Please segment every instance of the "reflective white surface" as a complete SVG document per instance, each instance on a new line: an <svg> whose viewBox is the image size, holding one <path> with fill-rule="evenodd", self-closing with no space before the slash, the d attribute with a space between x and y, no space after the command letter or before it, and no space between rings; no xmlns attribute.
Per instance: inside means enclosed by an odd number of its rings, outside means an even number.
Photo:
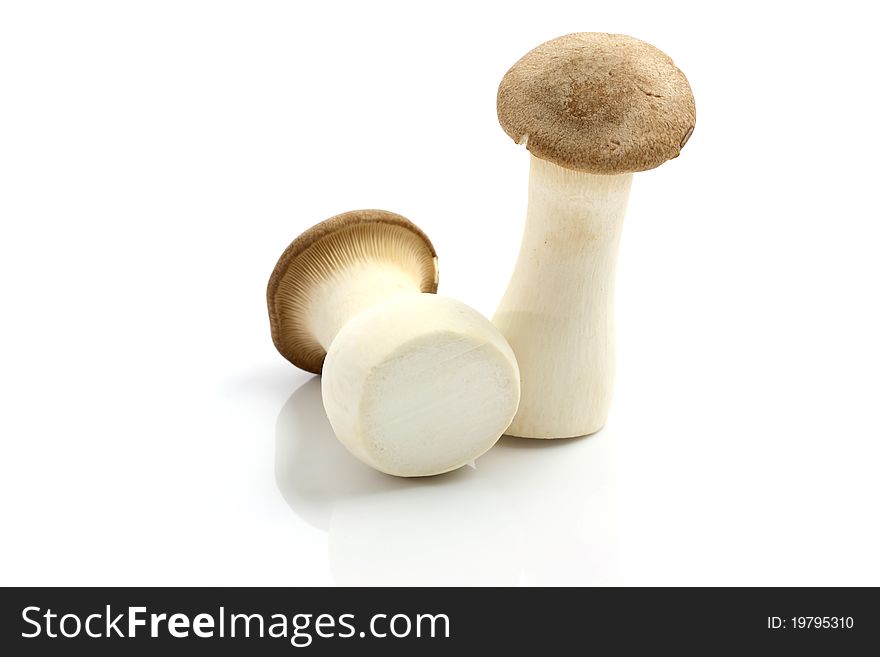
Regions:
<svg viewBox="0 0 880 657"><path fill-rule="evenodd" d="M276 480L282 495L301 519L328 533L330 567L336 582L343 585L422 584L494 584L613 583L619 579L614 521L614 468L611 439L606 435L567 441L541 443L506 437L488 454L479 459L477 468L465 468L431 479L395 479L376 472L351 458L335 439L321 408L320 382L316 377L299 387L283 407L276 426Z"/></svg>
<svg viewBox="0 0 880 657"><path fill-rule="evenodd" d="M735 13L703 3L639 3L595 6L566 2L443 5L443 12L377 3L158 3L3 3L0 14L0 584L230 585L421 584L879 584L880 416L880 223L876 204L877 100L873 25L852 2L832 13L798 4L796 26L785 4L741 3ZM528 156L498 128L494 107L496 83L514 60L541 41L578 28L629 32L666 49L688 75L697 97L698 125L681 158L635 177L621 247L617 283L618 371L609 423L597 436L552 443L505 438L471 468L428 480L397 480L372 471L348 456L332 436L320 403L320 382L283 361L271 345L264 293L270 272L285 245L311 224L349 208L381 207L407 215L430 235L439 253L441 291L491 316L513 269L524 220Z"/></svg>

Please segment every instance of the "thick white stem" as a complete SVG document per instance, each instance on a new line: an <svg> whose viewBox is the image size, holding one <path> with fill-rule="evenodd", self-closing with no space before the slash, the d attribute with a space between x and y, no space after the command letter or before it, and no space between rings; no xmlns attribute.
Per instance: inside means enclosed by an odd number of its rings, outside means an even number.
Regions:
<svg viewBox="0 0 880 657"><path fill-rule="evenodd" d="M308 314L312 334L316 337L323 348L328 352L334 339L341 329L357 314L386 300L401 294L421 294L419 282L409 273L391 263L375 262L366 262L346 267L330 278L317 285L312 296L313 300Z"/></svg>
<svg viewBox="0 0 880 657"><path fill-rule="evenodd" d="M519 380L514 354L498 330L485 317L458 301L431 294L400 295L361 312L342 328L328 352L323 368L322 395L330 423L341 442L357 457L378 470L400 476L420 476L437 474L461 467L486 452L497 440L512 420L519 398Z"/></svg>
<svg viewBox="0 0 880 657"><path fill-rule="evenodd" d="M604 426L610 404L614 377L614 279L618 247L632 179L632 174L605 176L572 171L532 156L529 183L529 197L526 226L520 254L510 283L493 321L507 339L518 359L522 388L519 409L507 433L516 436L538 438L564 438L594 433Z"/></svg>
<svg viewBox="0 0 880 657"><path fill-rule="evenodd" d="M462 303L420 291L420 281L410 272L392 262L368 261L349 264L315 285L310 293L309 330L327 351L322 372L322 395L330 423L340 441L360 460L384 472L401 476L433 475L455 469L480 456L496 442L513 417L519 398L519 379L513 352L490 321Z"/></svg>

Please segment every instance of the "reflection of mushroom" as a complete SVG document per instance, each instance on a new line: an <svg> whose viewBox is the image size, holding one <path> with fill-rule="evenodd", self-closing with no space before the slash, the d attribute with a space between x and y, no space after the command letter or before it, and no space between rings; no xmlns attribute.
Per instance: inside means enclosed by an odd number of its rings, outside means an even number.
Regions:
<svg viewBox="0 0 880 657"><path fill-rule="evenodd" d="M342 498L366 496L425 481L387 477L350 456L348 452L335 437L322 406L320 378L313 377L298 387L284 405L277 418L275 430L275 472L278 489L291 508L304 520L316 527L327 531L332 509Z"/></svg>
<svg viewBox="0 0 880 657"><path fill-rule="evenodd" d="M499 491L491 485L496 480L511 481L510 468L498 467L492 450L481 461L479 472L466 467L439 477L410 479L386 477L352 458L334 438L321 404L321 379L312 378L295 390L279 413L276 424L275 475L279 491L298 516L315 527L328 532L329 562L338 585L360 585L369 584L400 585L463 584L510 585L517 584L521 558L522 532L513 511L510 490ZM505 461L500 465L513 467L515 479L517 463ZM482 477L485 460L494 465L486 466L489 478ZM564 516L566 512L557 508L551 516ZM542 509L542 519L549 515ZM542 470L552 472L553 466Z"/></svg>
<svg viewBox="0 0 880 657"><path fill-rule="evenodd" d="M617 475L615 459L614 431L571 441L534 441L503 437L481 461L477 474L510 504L522 527L521 570L524 583L530 586L596 586L619 585L621 573L619 557Z"/></svg>
<svg viewBox="0 0 880 657"><path fill-rule="evenodd" d="M344 213L314 226L294 241L282 255L271 277L267 293L273 340L280 353L300 368L323 374L322 395L327 415L338 439L359 459L381 471L400 476L419 476L437 474L458 468L484 453L493 445L512 419L519 400L519 376L513 353L500 333L486 318L460 302L431 294L437 287L436 255L429 239L405 217L376 209Z"/></svg>
<svg viewBox="0 0 880 657"><path fill-rule="evenodd" d="M685 76L663 52L644 42L622 35L579 33L554 39L530 51L507 72L498 89L498 118L506 133L532 153L525 234L516 267L494 321L510 343L518 359L522 380L522 402L508 433L521 437L558 438L589 434L603 428L610 404L614 371L613 287L617 251L633 172L651 169L678 155L693 131L696 116L693 96Z"/></svg>
<svg viewBox="0 0 880 657"><path fill-rule="evenodd" d="M489 484L480 472L466 469L427 481L404 481L411 485L371 495L347 496L333 506L328 532L328 545L331 568L336 584L343 586L512 586L518 583L522 566L524 535L509 498Z"/></svg>

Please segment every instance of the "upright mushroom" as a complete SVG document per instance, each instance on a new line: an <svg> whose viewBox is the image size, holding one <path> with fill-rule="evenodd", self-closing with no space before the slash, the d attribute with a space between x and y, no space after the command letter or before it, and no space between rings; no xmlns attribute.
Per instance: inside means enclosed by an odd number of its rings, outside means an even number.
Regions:
<svg viewBox="0 0 880 657"><path fill-rule="evenodd" d="M519 363L522 389L519 410L507 433L521 437L560 438L591 434L604 426L611 401L614 373L614 332L613 299L616 258L633 172L648 170L678 156L695 127L695 105L688 81L667 55L651 45L628 36L599 33L575 33L546 42L525 55L504 75L497 93L498 120L508 136L531 151L528 206L525 233L516 267L493 321L511 344Z"/></svg>
<svg viewBox="0 0 880 657"><path fill-rule="evenodd" d="M512 420L519 400L519 377L515 358L507 342L489 320L461 302L435 295L438 280L436 252L424 233L402 216L380 210L360 210L336 216L308 229L284 251L270 278L267 294L272 339L279 352L298 367L322 375L322 397L329 421L337 437L353 455L380 471L399 476L433 475L455 469L479 457L494 444Z"/></svg>

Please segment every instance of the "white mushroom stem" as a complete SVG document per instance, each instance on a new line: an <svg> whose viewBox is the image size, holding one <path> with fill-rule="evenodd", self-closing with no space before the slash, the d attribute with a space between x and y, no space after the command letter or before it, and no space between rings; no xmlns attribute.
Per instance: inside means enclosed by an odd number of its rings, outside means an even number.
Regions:
<svg viewBox="0 0 880 657"><path fill-rule="evenodd" d="M426 476L450 471L473 461L495 443L512 420L519 398L519 379L515 358L508 344L489 320L461 302L431 294L401 294L356 314L339 332L327 353L322 375L322 396L329 420L338 438L356 457L380 471L400 476Z"/></svg>
<svg viewBox="0 0 880 657"><path fill-rule="evenodd" d="M614 280L618 247L633 174L595 175L566 169L533 156L531 160L527 220L520 254L508 288L493 320L507 339L518 360L522 385L520 406L507 434L535 438L564 438L594 433L604 426L611 400L614 377Z"/></svg>
<svg viewBox="0 0 880 657"><path fill-rule="evenodd" d="M317 285L312 294L311 308L308 314L311 331L324 349L328 351L337 334L352 318L364 310L374 306L383 301L401 294L421 294L419 282L413 278L412 274L390 262L367 261L349 265Z"/></svg>

